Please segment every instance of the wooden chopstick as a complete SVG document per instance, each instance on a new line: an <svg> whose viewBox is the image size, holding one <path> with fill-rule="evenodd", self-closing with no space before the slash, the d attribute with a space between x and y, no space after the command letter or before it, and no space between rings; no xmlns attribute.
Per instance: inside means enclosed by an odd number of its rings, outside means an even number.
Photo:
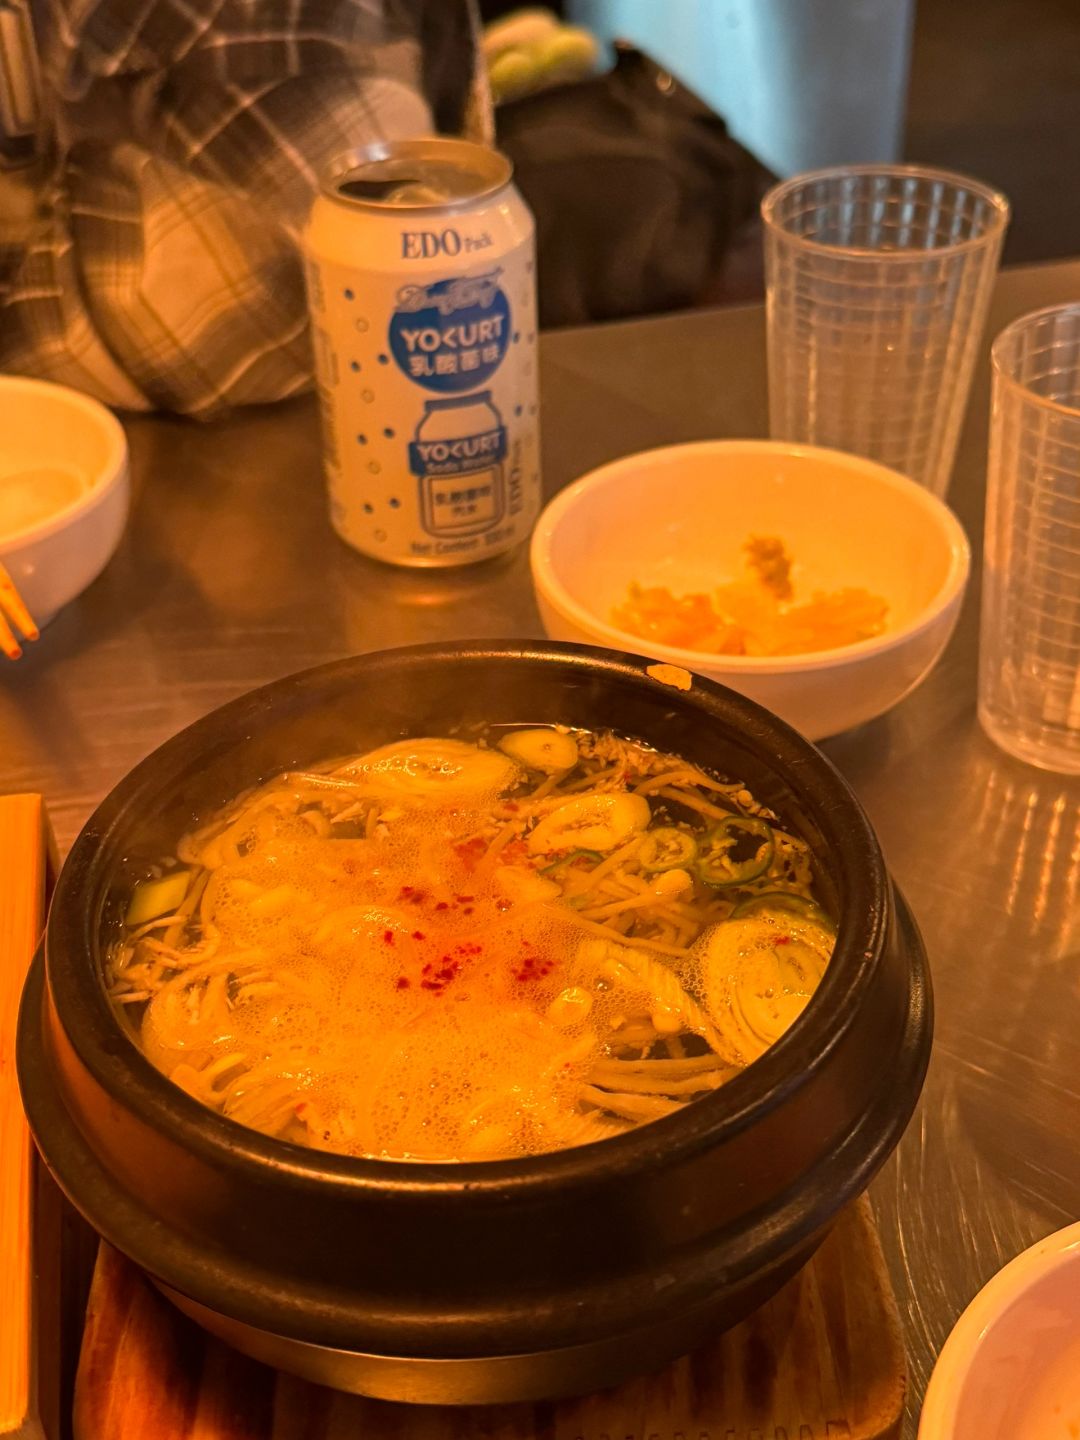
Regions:
<svg viewBox="0 0 1080 1440"><path fill-rule="evenodd" d="M32 1146L21 1104L15 1070L15 1031L22 985L43 925L47 859L47 824L40 795L0 796L0 1436L15 1436L22 1440L44 1440L37 1404L35 1369L33 1266L31 1219L33 1196Z"/></svg>
<svg viewBox="0 0 1080 1440"><path fill-rule="evenodd" d="M10 659L21 658L22 650L13 629L18 629L26 640L35 642L39 637L39 630L6 568L0 562L0 647Z"/></svg>

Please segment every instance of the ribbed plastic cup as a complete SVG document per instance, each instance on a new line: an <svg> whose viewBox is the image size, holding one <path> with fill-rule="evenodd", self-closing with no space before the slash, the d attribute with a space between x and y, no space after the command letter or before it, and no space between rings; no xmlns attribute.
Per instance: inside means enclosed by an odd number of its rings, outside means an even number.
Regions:
<svg viewBox="0 0 1080 1440"><path fill-rule="evenodd" d="M773 188L761 203L765 223L770 429L773 438L838 448L879 461L944 496L949 479L1009 212L1008 201L990 187L959 175L907 166L841 167L799 175Z"/></svg>
<svg viewBox="0 0 1080 1440"><path fill-rule="evenodd" d="M987 497L979 673L979 718L987 734L1008 753L1045 769L1080 774L1080 303L1038 311L1011 324L996 340L992 349L993 393Z"/></svg>

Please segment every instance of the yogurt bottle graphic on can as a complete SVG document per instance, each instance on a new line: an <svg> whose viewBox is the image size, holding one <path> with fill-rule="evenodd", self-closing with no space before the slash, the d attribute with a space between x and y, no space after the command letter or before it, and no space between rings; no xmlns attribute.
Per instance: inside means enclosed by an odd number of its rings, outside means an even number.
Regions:
<svg viewBox="0 0 1080 1440"><path fill-rule="evenodd" d="M381 143L344 159L313 208L304 243L331 518L341 537L362 552L399 565L444 566L477 561L508 550L527 538L540 506L534 253L532 218L510 182L511 166L499 153L464 141L433 139Z"/></svg>
<svg viewBox="0 0 1080 1440"><path fill-rule="evenodd" d="M487 390L458 398L426 401L414 441L409 445L410 467L420 482L420 520L426 532L432 536L480 534L498 525L506 512L504 465L506 454L506 430Z"/></svg>

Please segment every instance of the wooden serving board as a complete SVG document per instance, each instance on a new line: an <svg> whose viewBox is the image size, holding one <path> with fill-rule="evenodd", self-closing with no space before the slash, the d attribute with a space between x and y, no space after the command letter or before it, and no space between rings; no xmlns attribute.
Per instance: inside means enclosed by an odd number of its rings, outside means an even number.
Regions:
<svg viewBox="0 0 1080 1440"><path fill-rule="evenodd" d="M102 1244L90 1296L75 1393L74 1440L534 1440L841 1440L886 1440L899 1434L905 1394L905 1361L896 1307L868 1203L863 1198L846 1212L811 1262L766 1305L740 1325L660 1372L584 1398L541 1404L458 1409L408 1406L343 1395L268 1369L212 1339L173 1309L127 1260Z"/></svg>
<svg viewBox="0 0 1080 1440"><path fill-rule="evenodd" d="M51 838L42 797L36 794L0 795L0 1435L20 1440L39 1440L57 1433L59 1385L54 1346L42 1342L59 1331L57 1256L60 1212L57 1195L45 1193L36 1205L35 1166L31 1138L23 1116L15 1066L16 1033L19 1002L26 971L41 935L51 872Z"/></svg>

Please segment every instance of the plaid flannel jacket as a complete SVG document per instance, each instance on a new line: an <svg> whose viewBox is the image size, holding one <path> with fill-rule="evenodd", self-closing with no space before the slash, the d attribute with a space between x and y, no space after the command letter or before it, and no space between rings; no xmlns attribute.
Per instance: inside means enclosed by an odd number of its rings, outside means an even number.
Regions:
<svg viewBox="0 0 1080 1440"><path fill-rule="evenodd" d="M454 129L489 138L488 112L477 65L470 0L42 0L34 16L44 118L43 159L28 170L0 175L0 215L7 207L9 222L0 226L0 370L35 375L82 389L121 409L163 408L207 419L239 404L273 401L306 389L312 380L306 306L296 241L320 177L334 157L371 139Z"/></svg>

